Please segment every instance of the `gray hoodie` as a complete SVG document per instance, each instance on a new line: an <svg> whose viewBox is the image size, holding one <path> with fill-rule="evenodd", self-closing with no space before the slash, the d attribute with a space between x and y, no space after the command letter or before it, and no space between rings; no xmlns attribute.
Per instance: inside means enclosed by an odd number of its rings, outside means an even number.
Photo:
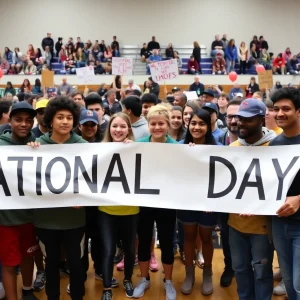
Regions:
<svg viewBox="0 0 300 300"><path fill-rule="evenodd" d="M146 119L143 117L141 117L138 121L132 124L132 128L135 139L136 140L140 139L149 135L148 123Z"/></svg>
<svg viewBox="0 0 300 300"><path fill-rule="evenodd" d="M253 144L248 144L244 139L238 138L239 143L243 145L244 146L259 146L271 141L273 139L277 136L275 132L272 130L266 129L268 128L262 127L263 137L258 141Z"/></svg>

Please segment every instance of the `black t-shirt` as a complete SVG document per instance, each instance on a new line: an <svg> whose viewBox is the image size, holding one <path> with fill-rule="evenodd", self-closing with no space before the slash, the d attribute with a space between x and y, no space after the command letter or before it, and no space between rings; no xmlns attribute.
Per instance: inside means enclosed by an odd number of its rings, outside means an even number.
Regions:
<svg viewBox="0 0 300 300"><path fill-rule="evenodd" d="M218 46L222 47L223 49L223 45L222 41L215 41L217 40L213 41L212 46L211 45L212 50L215 50L215 47Z"/></svg>
<svg viewBox="0 0 300 300"><path fill-rule="evenodd" d="M219 119L223 122L224 126L225 128L226 126L226 117L227 113L222 114L222 113L219 112L218 119Z"/></svg>
<svg viewBox="0 0 300 300"><path fill-rule="evenodd" d="M288 145L300 144L300 135L298 135L294 137L287 137L282 133L271 141L269 145L269 146L273 146ZM300 195L300 171L298 171L287 193L287 196L293 196ZM295 214L288 217L280 218L284 221L300 224L300 208Z"/></svg>

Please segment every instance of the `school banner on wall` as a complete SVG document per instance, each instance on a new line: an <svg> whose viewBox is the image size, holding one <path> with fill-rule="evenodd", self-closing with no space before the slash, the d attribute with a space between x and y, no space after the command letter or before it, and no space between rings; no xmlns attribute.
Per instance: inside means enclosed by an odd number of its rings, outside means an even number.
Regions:
<svg viewBox="0 0 300 300"><path fill-rule="evenodd" d="M35 208L75 206L127 205L210 211L273 215L284 202L287 190L300 167L300 146L248 147L191 146L185 145L142 143L123 144L119 143L104 143L100 144L52 145L41 145L39 149L33 149L28 146L1 146L0 171L0 209Z"/></svg>

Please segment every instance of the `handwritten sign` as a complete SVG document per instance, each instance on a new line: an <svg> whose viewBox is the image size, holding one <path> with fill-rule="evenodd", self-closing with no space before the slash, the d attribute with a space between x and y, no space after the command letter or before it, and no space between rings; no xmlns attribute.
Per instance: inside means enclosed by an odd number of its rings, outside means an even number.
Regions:
<svg viewBox="0 0 300 300"><path fill-rule="evenodd" d="M179 76L177 60L176 59L173 59L169 60L159 62L151 63L150 64L150 69L153 81L159 83L159 82L163 82L169 80L175 79Z"/></svg>
<svg viewBox="0 0 300 300"><path fill-rule="evenodd" d="M54 85L54 71L47 70L43 70L42 73L42 86L45 87L53 87Z"/></svg>
<svg viewBox="0 0 300 300"><path fill-rule="evenodd" d="M272 70L267 70L263 72L258 72L258 79L260 87L263 88L271 89L273 86L273 75Z"/></svg>
<svg viewBox="0 0 300 300"><path fill-rule="evenodd" d="M188 101L192 100L196 100L200 98L198 96L196 92L197 91L183 91L183 92L186 96Z"/></svg>
<svg viewBox="0 0 300 300"><path fill-rule="evenodd" d="M93 82L94 82L95 78L94 68L91 66L88 67L78 68L77 67L76 72L77 76L80 82L80 83L87 84Z"/></svg>
<svg viewBox="0 0 300 300"><path fill-rule="evenodd" d="M133 59L131 58L125 58L113 57L112 60L112 74L114 75L129 76L133 74Z"/></svg>

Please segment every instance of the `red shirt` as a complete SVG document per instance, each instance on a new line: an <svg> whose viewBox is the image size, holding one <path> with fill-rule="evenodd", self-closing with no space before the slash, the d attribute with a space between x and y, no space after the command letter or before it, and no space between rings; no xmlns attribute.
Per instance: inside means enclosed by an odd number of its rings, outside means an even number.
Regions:
<svg viewBox="0 0 300 300"><path fill-rule="evenodd" d="M187 64L189 70L192 69L199 70L199 65L197 61L195 60L193 61L189 60L188 62L188 66Z"/></svg>
<svg viewBox="0 0 300 300"><path fill-rule="evenodd" d="M285 61L284 58L282 58L276 57L273 62L274 67L275 66L277 66L282 67L280 66L285 65Z"/></svg>

